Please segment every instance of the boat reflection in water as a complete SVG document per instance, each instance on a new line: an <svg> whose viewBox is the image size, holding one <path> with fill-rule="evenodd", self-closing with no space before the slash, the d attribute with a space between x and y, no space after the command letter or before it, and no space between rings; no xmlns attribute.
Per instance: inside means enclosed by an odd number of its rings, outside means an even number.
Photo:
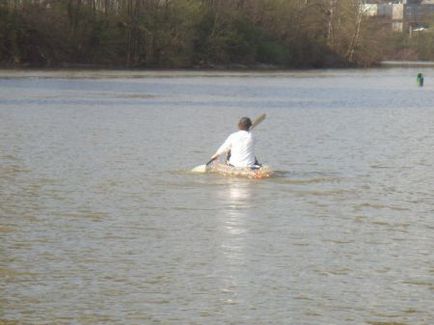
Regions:
<svg viewBox="0 0 434 325"><path fill-rule="evenodd" d="M221 290L221 302L225 305L232 305L241 304L247 300L248 292L248 286L249 272L248 268L249 244L249 213L252 202L251 181L235 180L228 180L217 193L218 195L218 200L221 205L221 211L218 215L218 234L220 241L217 248L219 258L216 262L221 273L219 277L221 281L220 292Z"/></svg>

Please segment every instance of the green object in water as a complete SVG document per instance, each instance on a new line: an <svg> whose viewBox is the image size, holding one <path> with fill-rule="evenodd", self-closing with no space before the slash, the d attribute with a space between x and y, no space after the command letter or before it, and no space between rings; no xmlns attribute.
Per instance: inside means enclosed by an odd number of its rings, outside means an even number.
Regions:
<svg viewBox="0 0 434 325"><path fill-rule="evenodd" d="M417 76L417 83L419 87L423 87L424 82L424 78L422 73L418 73Z"/></svg>

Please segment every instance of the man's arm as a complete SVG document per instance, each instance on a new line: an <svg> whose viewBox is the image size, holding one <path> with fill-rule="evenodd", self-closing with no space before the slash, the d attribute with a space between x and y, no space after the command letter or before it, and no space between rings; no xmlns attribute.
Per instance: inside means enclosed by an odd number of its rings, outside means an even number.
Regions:
<svg viewBox="0 0 434 325"><path fill-rule="evenodd" d="M232 136L229 136L225 141L218 149L215 154L210 158L213 159L213 160L220 156L220 155L225 153L229 151L231 149L232 145Z"/></svg>

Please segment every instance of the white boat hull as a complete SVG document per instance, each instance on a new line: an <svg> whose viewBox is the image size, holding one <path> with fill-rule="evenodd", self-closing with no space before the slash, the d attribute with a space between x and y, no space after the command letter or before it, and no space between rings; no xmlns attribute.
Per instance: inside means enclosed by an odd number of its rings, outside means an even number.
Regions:
<svg viewBox="0 0 434 325"><path fill-rule="evenodd" d="M213 163L207 167L207 172L220 174L225 176L240 177L244 177L254 179L259 179L268 178L272 176L273 172L270 166L264 165L260 168L254 169L247 167L244 168L232 167L223 163Z"/></svg>

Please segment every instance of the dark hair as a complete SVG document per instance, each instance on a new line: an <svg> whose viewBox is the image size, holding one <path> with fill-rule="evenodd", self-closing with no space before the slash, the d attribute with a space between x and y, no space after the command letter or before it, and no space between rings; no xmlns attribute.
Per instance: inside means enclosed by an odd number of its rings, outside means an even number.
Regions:
<svg viewBox="0 0 434 325"><path fill-rule="evenodd" d="M238 125L240 129L248 131L252 125L250 118L246 117L242 117L240 120Z"/></svg>

